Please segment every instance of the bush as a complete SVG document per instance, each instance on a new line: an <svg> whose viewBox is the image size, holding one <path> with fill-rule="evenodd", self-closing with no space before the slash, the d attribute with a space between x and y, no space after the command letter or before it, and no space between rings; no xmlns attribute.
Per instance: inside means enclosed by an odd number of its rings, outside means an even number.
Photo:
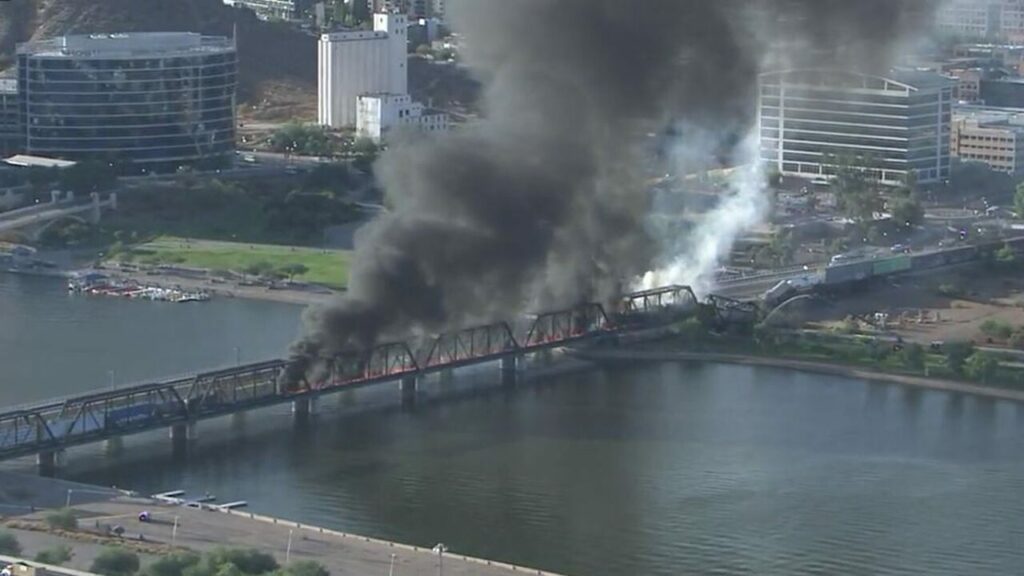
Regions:
<svg viewBox="0 0 1024 576"><path fill-rule="evenodd" d="M908 368L919 371L924 369L926 361L924 348L920 344L914 343L910 343L903 348L902 353L902 358L904 365Z"/></svg>
<svg viewBox="0 0 1024 576"><path fill-rule="evenodd" d="M0 532L0 553L8 555L16 556L21 553L21 546L15 535L9 532L3 531L5 532Z"/></svg>
<svg viewBox="0 0 1024 576"><path fill-rule="evenodd" d="M52 530L62 529L60 530L76 530L78 527L78 521L72 510L66 508L50 513L45 517L45 521Z"/></svg>
<svg viewBox="0 0 1024 576"><path fill-rule="evenodd" d="M296 561L288 565L283 571L288 576L330 576L329 572L325 567L318 563L311 561Z"/></svg>
<svg viewBox="0 0 1024 576"><path fill-rule="evenodd" d="M190 552L175 552L166 556L159 558L148 566L145 572L148 576L182 576L185 571L189 568L197 565L200 561L200 555Z"/></svg>
<svg viewBox="0 0 1024 576"><path fill-rule="evenodd" d="M962 298L965 294L964 290L960 285L949 283L944 283L937 288L940 295L952 298Z"/></svg>
<svg viewBox="0 0 1024 576"><path fill-rule="evenodd" d="M243 573L251 575L260 575L277 570L279 566L273 556L255 549L232 549L218 548L209 553L207 558L210 564L218 569L226 564L233 564Z"/></svg>
<svg viewBox="0 0 1024 576"><path fill-rule="evenodd" d="M968 342L952 342L945 345L946 364L951 371L957 375L963 375L966 361L975 352L972 344Z"/></svg>
<svg viewBox="0 0 1024 576"><path fill-rule="evenodd" d="M1021 349L1024 348L1024 327L1015 331L1011 336L1008 342L1009 345L1015 348Z"/></svg>
<svg viewBox="0 0 1024 576"><path fill-rule="evenodd" d="M34 560L41 563L59 566L69 561L72 557L72 550L70 546L64 545L58 545L52 548L45 549L36 554Z"/></svg>
<svg viewBox="0 0 1024 576"><path fill-rule="evenodd" d="M971 379L985 383L988 383L996 375L999 365L998 359L992 354L978 351L974 353L966 360L964 368L966 373Z"/></svg>
<svg viewBox="0 0 1024 576"><path fill-rule="evenodd" d="M996 319L989 319L982 323L980 329L982 333L991 338L1002 340L1007 340L1013 335L1013 327L1008 323L1004 321Z"/></svg>
<svg viewBox="0 0 1024 576"><path fill-rule="evenodd" d="M106 576L130 576L134 574L139 570L140 562L138 555L128 550L118 547L107 547L100 552L93 561L89 571Z"/></svg>

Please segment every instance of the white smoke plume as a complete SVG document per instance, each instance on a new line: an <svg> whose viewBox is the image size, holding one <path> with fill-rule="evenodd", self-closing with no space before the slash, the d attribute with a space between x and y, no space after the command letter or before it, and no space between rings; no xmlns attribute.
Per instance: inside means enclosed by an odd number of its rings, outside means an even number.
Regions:
<svg viewBox="0 0 1024 576"><path fill-rule="evenodd" d="M646 289L673 284L689 285L700 296L714 289L715 271L728 256L732 247L739 236L764 220L769 207L765 175L758 158L759 139L756 131L751 131L738 148L738 159L742 164L729 172L727 192L713 209L703 215L696 227L679 237L666 239L672 257L662 266L643 275L639 282L640 288Z"/></svg>

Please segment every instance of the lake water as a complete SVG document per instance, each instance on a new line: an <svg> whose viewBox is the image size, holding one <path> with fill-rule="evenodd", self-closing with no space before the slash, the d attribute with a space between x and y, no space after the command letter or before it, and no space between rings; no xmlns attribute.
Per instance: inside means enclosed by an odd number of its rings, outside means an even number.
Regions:
<svg viewBox="0 0 1024 576"><path fill-rule="evenodd" d="M1024 410L1014 404L847 379L758 368L703 364L660 363L611 367L535 380L510 393L490 386L495 374L484 371L449 384L427 383L424 397L457 396L445 402L425 401L412 411L397 409L397 390L387 387L324 398L310 426L295 426L286 407L200 425L200 437L186 459L173 459L165 433L130 438L121 454L109 455L100 447L72 450L63 477L150 492L179 489L250 501L251 510L428 547L443 541L451 550L576 575L777 574L1019 574L1024 558ZM0 277L0 398L7 403L74 391L85 375L102 385L110 368L140 378L232 362L235 345L245 350L243 361L280 355L298 327L298 308L227 300L192 306L111 301L71 297L41 281Z"/></svg>

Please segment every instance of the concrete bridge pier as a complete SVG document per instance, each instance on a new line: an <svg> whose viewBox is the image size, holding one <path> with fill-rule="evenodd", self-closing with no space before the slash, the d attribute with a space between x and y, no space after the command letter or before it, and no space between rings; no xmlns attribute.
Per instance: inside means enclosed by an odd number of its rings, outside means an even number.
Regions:
<svg viewBox="0 0 1024 576"><path fill-rule="evenodd" d="M170 429L170 438L172 442L172 446L175 453L182 453L186 451L189 443L198 438L198 430L196 421L190 421L172 425Z"/></svg>
<svg viewBox="0 0 1024 576"><path fill-rule="evenodd" d="M38 472L40 476L51 477L55 476L57 470L62 463L63 459L63 451L59 450L40 451L36 457Z"/></svg>
<svg viewBox="0 0 1024 576"><path fill-rule="evenodd" d="M297 399L292 402L292 411L296 420L303 420L307 419L316 412L317 396L309 395Z"/></svg>
<svg viewBox="0 0 1024 576"><path fill-rule="evenodd" d="M107 454L114 455L119 454L123 451L124 447L123 437L119 436L114 436L104 441L104 447Z"/></svg>
<svg viewBox="0 0 1024 576"><path fill-rule="evenodd" d="M501 382L503 386L509 387L513 387L517 384L518 376L518 371L523 362L523 358L518 355L509 355L501 358Z"/></svg>
<svg viewBox="0 0 1024 576"><path fill-rule="evenodd" d="M415 405L418 385L418 380L416 376L406 376L401 379L399 389L400 387L401 401L403 406Z"/></svg>

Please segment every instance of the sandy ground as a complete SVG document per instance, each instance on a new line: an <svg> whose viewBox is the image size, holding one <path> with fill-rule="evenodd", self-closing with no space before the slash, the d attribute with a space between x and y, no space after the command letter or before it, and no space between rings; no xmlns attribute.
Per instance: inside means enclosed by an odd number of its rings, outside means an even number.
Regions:
<svg viewBox="0 0 1024 576"><path fill-rule="evenodd" d="M4 528L14 532L23 547L23 556L30 558L41 550L63 542L73 547L74 556L68 567L87 570L94 556L107 544L119 544L139 552L144 564L175 547L204 551L220 546L254 548L271 553L283 564L287 560L313 560L322 564L335 576L354 574L386 574L394 557L395 574L430 576L438 573L438 555L430 550L367 538L240 512L229 513L176 506L112 491L59 480L0 471L0 485L7 489ZM454 550L443 555L444 573L462 576L496 576L515 573L548 574L540 571L465 557ZM63 506L69 486L73 491L72 507L79 518L79 531L71 533L54 533L47 530L44 521L47 510L27 508L29 503ZM107 535L108 527L121 526L126 530L121 538ZM140 523L136 518L142 510L151 512L152 522Z"/></svg>
<svg viewBox="0 0 1024 576"><path fill-rule="evenodd" d="M1024 327L1024 271L1016 275L998 275L980 269L964 269L947 274L897 279L863 293L846 295L829 304L817 305L807 312L807 319L826 327L851 315L869 315L879 312L887 313L890 319L885 328L911 341L925 343L936 341L963 341L972 340L980 344L992 344L979 328L987 319L998 319L1016 327ZM941 295L937 288L943 284L956 284L964 287L965 292L962 297L954 298Z"/></svg>

